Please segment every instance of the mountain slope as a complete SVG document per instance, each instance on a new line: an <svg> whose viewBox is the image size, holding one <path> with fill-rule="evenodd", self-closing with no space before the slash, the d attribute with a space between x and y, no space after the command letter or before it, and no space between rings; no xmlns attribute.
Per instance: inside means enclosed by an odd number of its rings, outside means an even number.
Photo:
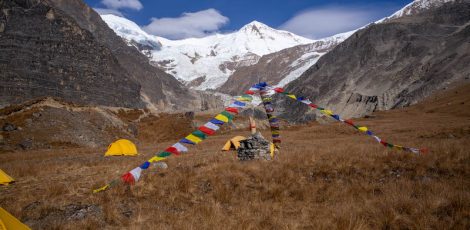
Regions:
<svg viewBox="0 0 470 230"><path fill-rule="evenodd" d="M455 3L448 3L436 9L430 9L420 14L402 17L378 24L372 25L358 32L324 56L298 79L288 85L287 90L307 97L319 104L329 108L346 117L358 117L376 110L383 110L410 105L416 103L435 91L444 87L451 82L457 81L469 76L470 72L470 22L470 3L466 1L459 1ZM283 101L280 106L284 108L284 116L296 121L315 118L304 114L312 114L307 108L303 107L289 101Z"/></svg>
<svg viewBox="0 0 470 230"><path fill-rule="evenodd" d="M304 72L314 64L322 56L353 34L356 31L351 31L315 41L309 44L301 45L289 48L262 56L257 63L251 65L238 68L221 87L217 89L220 92L233 95L238 95L255 83L262 81L268 82L271 85L276 85L283 86L299 77Z"/></svg>
<svg viewBox="0 0 470 230"><path fill-rule="evenodd" d="M148 107L153 108L159 111L186 110L214 108L218 106L217 100L201 93L189 91L179 82L170 75L149 64L148 58L133 47L128 45L123 39L115 34L101 18L96 12L80 0L50 0L51 4L70 15L77 21L81 27L91 32L98 41L104 46L109 47L122 67L126 69L133 79L141 85L141 97L146 103Z"/></svg>
<svg viewBox="0 0 470 230"><path fill-rule="evenodd" d="M123 39L115 34L101 19L101 17L81 0L32 0L28 1L8 0L0 2L0 37L0 60L2 67L0 92L2 105L21 102L43 96L55 96L75 103L139 108L146 107L159 111L207 109L219 105L217 100L204 94L186 90L188 89L171 76L150 64L148 58L133 47L129 47Z"/></svg>
<svg viewBox="0 0 470 230"><path fill-rule="evenodd" d="M437 8L448 2L452 2L456 0L414 0L414 1L408 4L404 7L390 16L382 19L376 22L377 23L383 22L402 17L421 13L429 9L436 8Z"/></svg>
<svg viewBox="0 0 470 230"><path fill-rule="evenodd" d="M117 61L111 50L97 42L93 34L81 28L72 17L62 11L50 6L50 2L5 0L0 2L0 70L0 107L13 103L19 103L29 99L44 96L56 96L77 103L129 107L144 107L140 98L140 86Z"/></svg>

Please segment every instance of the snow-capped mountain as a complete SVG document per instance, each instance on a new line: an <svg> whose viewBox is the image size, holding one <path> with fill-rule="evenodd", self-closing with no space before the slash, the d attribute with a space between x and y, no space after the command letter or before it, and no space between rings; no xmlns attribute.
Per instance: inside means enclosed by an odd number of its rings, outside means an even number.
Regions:
<svg viewBox="0 0 470 230"><path fill-rule="evenodd" d="M237 68L256 64L261 56L287 48L299 45L312 43L315 41L294 34L286 31L278 30L272 28L260 22L254 21L246 25L236 32L225 34L216 34L201 38L193 38L178 40L171 40L147 34L135 23L125 18L113 15L102 15L102 19L120 36L124 38L129 44L135 46L150 58L151 62L184 83L193 88L202 90L207 89L214 89L222 85ZM154 47L154 49L149 49L149 47Z"/></svg>
<svg viewBox="0 0 470 230"><path fill-rule="evenodd" d="M258 62L261 56L294 46L313 42L312 40L298 36L289 32L285 31L276 30L262 23L254 21L246 25L239 30L235 32L227 34L217 34L201 38L193 38L175 41L159 38L162 44L161 50L152 51L152 61L163 69L177 78L187 83L188 85L197 89L214 89L222 85L233 73L239 67L252 65Z"/></svg>
<svg viewBox="0 0 470 230"><path fill-rule="evenodd" d="M343 33L319 40L311 40L286 31L276 30L262 23L255 21L246 25L239 30L229 34L216 34L201 38L192 38L180 40L170 40L148 34L133 22L122 17L111 15L102 15L103 20L120 36L124 38L129 45L133 45L149 57L152 64L159 67L190 87L201 90L210 89L225 89L232 93L238 93L240 82L251 82L255 78L264 78L261 67L270 69L267 81L282 86L298 78L303 72L316 63L318 59L358 30ZM415 0L392 15L374 23L383 23L395 18L418 13L430 8L437 7L452 0ZM303 46L297 50L297 46ZM278 70L273 73L272 69Z"/></svg>

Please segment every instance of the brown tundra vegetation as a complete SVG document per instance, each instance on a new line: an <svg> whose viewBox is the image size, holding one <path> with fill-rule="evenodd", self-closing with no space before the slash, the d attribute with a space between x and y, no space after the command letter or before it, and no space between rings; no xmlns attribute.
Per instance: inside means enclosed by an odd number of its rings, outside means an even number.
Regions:
<svg viewBox="0 0 470 230"><path fill-rule="evenodd" d="M238 162L235 152L221 152L221 147L228 138L235 135L248 135L248 130L233 131L213 136L190 150L188 154L168 159L168 169L149 168L134 187L120 186L98 194L92 194L92 189L99 187L150 158L155 151L160 150L175 141L169 141L153 146L149 145L139 146L140 156L104 158L105 148L77 148L19 151L0 154L0 168L17 180L13 185L0 187L0 205L34 229L470 229L470 84L431 97L426 101L407 108L374 113L372 117L354 120L359 124L365 125L387 141L403 145L429 148L429 153L421 155L386 149L367 136L339 123L322 124L314 123L284 128L281 133L283 140L281 151L273 161Z"/></svg>

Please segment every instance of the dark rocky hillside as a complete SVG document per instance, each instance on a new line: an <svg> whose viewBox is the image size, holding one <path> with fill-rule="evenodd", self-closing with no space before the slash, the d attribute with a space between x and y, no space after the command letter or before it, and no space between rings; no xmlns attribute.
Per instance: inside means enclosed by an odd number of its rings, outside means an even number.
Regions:
<svg viewBox="0 0 470 230"><path fill-rule="evenodd" d="M0 106L16 103L42 96L52 96L62 98L68 101L85 104L141 108L147 106L160 111L192 109L206 109L218 106L218 101L212 97L188 90L174 78L157 68L150 65L147 58L134 47L129 46L105 24L97 13L80 0L1 0L0 5L0 65L2 69L0 75L2 83L0 87Z"/></svg>
<svg viewBox="0 0 470 230"><path fill-rule="evenodd" d="M287 85L287 90L309 98L318 104L330 108L334 111L346 117L359 117L377 110L384 110L407 106L416 103L438 90L443 89L453 82L468 79L470 75L470 1L458 1L454 3L448 3L436 9L432 9L417 15L407 16L379 24L371 25L355 34L324 56L298 79ZM296 102L284 98L280 107L284 108L284 116L295 121L301 121L315 118L314 114L305 106L298 106Z"/></svg>
<svg viewBox="0 0 470 230"><path fill-rule="evenodd" d="M44 2L30 1L16 1L6 0L0 2L0 104L18 103L33 98L41 96L53 96L80 103L120 106L127 107L142 107L143 104L140 99L140 86L119 63L109 48L97 42L92 33L81 28L74 19Z"/></svg>

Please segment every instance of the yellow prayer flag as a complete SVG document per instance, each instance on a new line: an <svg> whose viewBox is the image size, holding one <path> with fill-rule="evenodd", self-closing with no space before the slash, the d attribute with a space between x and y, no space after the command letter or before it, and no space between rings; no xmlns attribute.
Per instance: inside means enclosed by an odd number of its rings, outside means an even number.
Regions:
<svg viewBox="0 0 470 230"><path fill-rule="evenodd" d="M222 114L219 114L214 118L220 121L222 121L226 123L229 121L228 117L227 117Z"/></svg>
<svg viewBox="0 0 470 230"><path fill-rule="evenodd" d="M203 140L198 137L192 134L191 134L185 137L186 139L191 141L195 143L196 144L197 144Z"/></svg>
<svg viewBox="0 0 470 230"><path fill-rule="evenodd" d="M166 159L167 158L156 156L152 157L152 158L148 160L148 162L153 163Z"/></svg>
<svg viewBox="0 0 470 230"><path fill-rule="evenodd" d="M333 116L333 112L330 110L325 110L327 109L321 111L326 114L331 116L332 114Z"/></svg>
<svg viewBox="0 0 470 230"><path fill-rule="evenodd" d="M358 130L365 132L369 131L368 130L368 128L366 127L358 127Z"/></svg>
<svg viewBox="0 0 470 230"><path fill-rule="evenodd" d="M291 98L296 100L297 99L295 95L291 94L286 95Z"/></svg>

